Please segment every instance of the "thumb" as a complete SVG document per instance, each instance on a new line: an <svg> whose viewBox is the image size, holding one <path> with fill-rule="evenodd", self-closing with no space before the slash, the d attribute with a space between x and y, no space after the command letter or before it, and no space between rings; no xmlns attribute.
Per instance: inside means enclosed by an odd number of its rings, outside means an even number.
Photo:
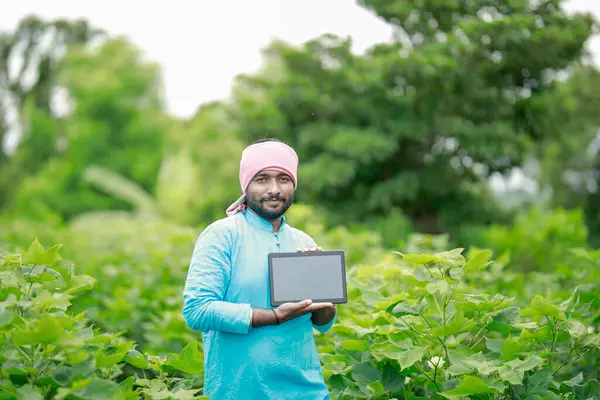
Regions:
<svg viewBox="0 0 600 400"><path fill-rule="evenodd" d="M308 299L306 300L304 300L298 303L298 308L304 308L310 306L312 304L312 300Z"/></svg>

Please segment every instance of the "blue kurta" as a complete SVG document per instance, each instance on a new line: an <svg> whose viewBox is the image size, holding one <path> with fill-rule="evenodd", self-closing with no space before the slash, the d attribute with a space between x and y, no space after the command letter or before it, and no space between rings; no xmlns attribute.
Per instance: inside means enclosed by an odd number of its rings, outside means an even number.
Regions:
<svg viewBox="0 0 600 400"><path fill-rule="evenodd" d="M329 330L335 320L324 326L312 325L310 313L279 325L251 328L251 308L271 309L267 254L273 252L294 252L307 246L317 246L314 240L307 234L287 224L284 217L279 232L274 233L272 225L251 211L247 210L212 223L200 235L195 245L184 289L183 315L189 328L203 332L205 375L204 393L215 399L248 400L287 399L320 400L329 399L329 392L324 382L319 358L313 335L313 327L322 332Z"/></svg>

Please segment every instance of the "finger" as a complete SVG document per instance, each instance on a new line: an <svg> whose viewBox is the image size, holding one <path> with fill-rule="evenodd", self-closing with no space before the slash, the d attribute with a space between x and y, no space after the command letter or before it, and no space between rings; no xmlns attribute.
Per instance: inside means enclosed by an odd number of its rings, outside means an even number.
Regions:
<svg viewBox="0 0 600 400"><path fill-rule="evenodd" d="M308 299L302 301L294 303L291 302L285 303L279 306L280 309L287 311L292 311L310 306L312 304L312 300Z"/></svg>
<svg viewBox="0 0 600 400"><path fill-rule="evenodd" d="M323 302L325 303L314 303L308 307L307 308L311 311L328 308L332 308L334 306L333 304L328 302Z"/></svg>
<svg viewBox="0 0 600 400"><path fill-rule="evenodd" d="M295 304L295 309L300 309L308 307L312 305L312 300L308 299L307 299L305 300L304 300Z"/></svg>

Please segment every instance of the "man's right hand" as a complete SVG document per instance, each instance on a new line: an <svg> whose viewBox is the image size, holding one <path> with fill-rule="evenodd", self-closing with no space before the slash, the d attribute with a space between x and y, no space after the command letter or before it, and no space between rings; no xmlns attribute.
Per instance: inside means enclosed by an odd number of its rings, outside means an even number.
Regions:
<svg viewBox="0 0 600 400"><path fill-rule="evenodd" d="M274 310L274 311L278 318L280 324L284 322L301 316L309 313L316 310L325 308L332 307L332 304L328 302L322 303L314 303L309 299L300 302L294 303L286 303L282 304Z"/></svg>
<svg viewBox="0 0 600 400"><path fill-rule="evenodd" d="M252 327L258 327L268 325L276 325L277 323L281 324L285 322L309 313L313 311L325 308L332 307L332 303L313 303L312 300L305 300L295 303L285 303L274 309L267 310L258 308L253 310L252 319Z"/></svg>

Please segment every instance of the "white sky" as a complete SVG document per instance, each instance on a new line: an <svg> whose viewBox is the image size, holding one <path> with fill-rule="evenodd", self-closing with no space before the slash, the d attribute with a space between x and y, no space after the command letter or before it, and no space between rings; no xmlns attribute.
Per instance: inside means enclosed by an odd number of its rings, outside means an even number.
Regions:
<svg viewBox="0 0 600 400"><path fill-rule="evenodd" d="M113 34L125 35L145 52L149 59L161 64L169 112L182 117L190 117L201 103L228 96L232 80L236 74L255 71L261 64L260 50L276 37L294 43L299 43L327 32L353 37L356 51L360 51L374 43L389 40L391 29L357 4L355 0L240 0L184 1L180 0L160 1L107 0L99 2L68 0L0 0L0 30L12 30L21 18L32 13L44 18L64 17L69 18L82 17ZM569 0L567 9L592 11L600 21L600 0ZM596 37L589 45L600 65L600 40Z"/></svg>

